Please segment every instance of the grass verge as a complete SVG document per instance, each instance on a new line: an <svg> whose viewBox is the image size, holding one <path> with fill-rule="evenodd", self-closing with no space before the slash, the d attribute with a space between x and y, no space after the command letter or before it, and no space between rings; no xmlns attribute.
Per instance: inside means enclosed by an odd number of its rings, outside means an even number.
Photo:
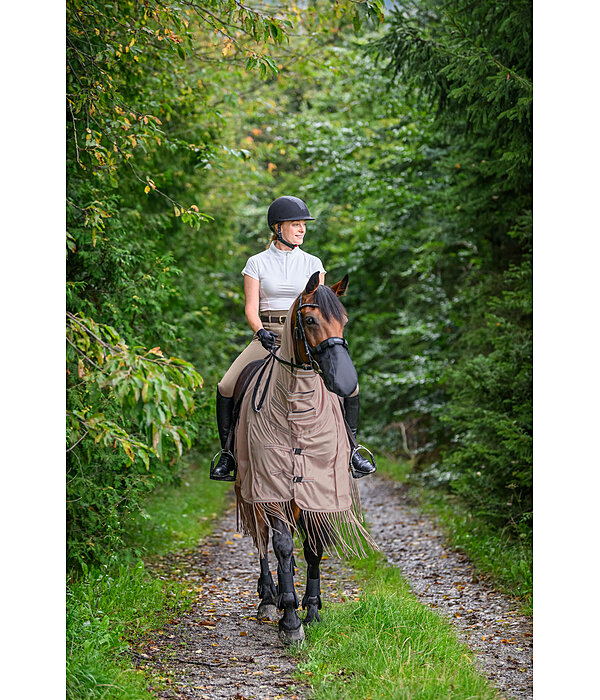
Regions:
<svg viewBox="0 0 600 700"><path fill-rule="evenodd" d="M227 484L210 480L208 474L208 469L191 465L182 474L181 484L176 488L169 488L159 492L149 501L144 511L127 523L126 542L146 557L159 555L196 546L199 541L212 531L213 521L219 517L223 510L228 491Z"/></svg>
<svg viewBox="0 0 600 700"><path fill-rule="evenodd" d="M132 666L127 652L151 633L190 607L184 584L153 578L139 558L113 567L105 566L84 570L84 575L76 580L69 580L67 587L67 699L72 700L149 700L154 697L147 689L149 682L147 674ZM205 469L199 470L191 466L185 470L180 487L157 491L149 500L144 514L127 524L127 541L141 554L157 555L193 547L211 530L213 521L220 515L225 504L227 486L209 480ZM163 679L154 675L152 684L160 687Z"/></svg>
<svg viewBox="0 0 600 700"><path fill-rule="evenodd" d="M187 604L176 585L150 578L142 562L112 568L103 567L87 570L82 578L69 584L67 591L67 698L74 700L84 698L110 700L140 700L153 697L147 690L148 676L132 666L126 653L131 645L185 609Z"/></svg>
<svg viewBox="0 0 600 700"><path fill-rule="evenodd" d="M478 574L489 577L495 588L520 600L522 614L532 615L533 597L533 558L531 541L524 535L519 538L505 530L499 530L472 513L466 505L455 495L445 490L428 488L413 482L410 463L403 461L396 461L377 456L377 463L379 472L407 485L413 498L422 509L432 514L443 530L450 544L457 549L464 551L471 560Z"/></svg>
<svg viewBox="0 0 600 700"><path fill-rule="evenodd" d="M484 677L475 670L472 663L473 653L460 641L450 624L416 599L397 568L387 567L381 555L373 554L367 560L353 560L353 567L360 573L363 589L359 602L326 603L321 623L308 629L307 641L297 652L299 659L297 674L302 681L312 683L315 700L376 700L438 700L442 698L450 700L492 700L498 697L497 692Z"/></svg>

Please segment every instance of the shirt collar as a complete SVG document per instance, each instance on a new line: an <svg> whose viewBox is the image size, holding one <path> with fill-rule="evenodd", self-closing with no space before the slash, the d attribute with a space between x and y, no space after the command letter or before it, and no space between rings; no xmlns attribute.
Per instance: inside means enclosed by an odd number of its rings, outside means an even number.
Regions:
<svg viewBox="0 0 600 700"><path fill-rule="evenodd" d="M269 249L272 253L278 256L283 256L293 254L291 255L295 254L299 251L299 247L297 246L292 249L287 250L283 251L276 247L274 242L272 242Z"/></svg>

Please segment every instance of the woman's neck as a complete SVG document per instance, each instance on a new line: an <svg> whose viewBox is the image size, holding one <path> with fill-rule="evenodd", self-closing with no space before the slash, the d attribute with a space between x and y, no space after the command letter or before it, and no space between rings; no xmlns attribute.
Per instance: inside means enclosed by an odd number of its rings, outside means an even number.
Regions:
<svg viewBox="0 0 600 700"><path fill-rule="evenodd" d="M275 247L279 250L283 251L284 252L291 252L293 249L280 242L280 241L277 240L273 242Z"/></svg>

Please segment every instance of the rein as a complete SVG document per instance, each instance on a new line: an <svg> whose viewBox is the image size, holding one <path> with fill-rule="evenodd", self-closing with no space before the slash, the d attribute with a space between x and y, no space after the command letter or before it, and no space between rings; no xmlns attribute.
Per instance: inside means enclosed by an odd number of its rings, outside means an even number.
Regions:
<svg viewBox="0 0 600 700"><path fill-rule="evenodd" d="M300 358L300 343L302 346L310 362L300 364L280 358L277 354L277 350L268 350L270 357L261 371L255 386L252 399L252 405L255 412L259 412L262 407L270 381L274 365L273 361L262 396L257 405L258 388L265 372L272 359L291 368L293 373L294 369L312 370L323 377L323 372L318 362L317 357L328 348L337 345L342 345L347 351L348 347L347 341L343 338L337 337L326 338L313 349L308 342L302 319L301 309L306 307L319 308L319 304L311 303L302 303L302 294L296 310L296 321L294 329L294 357Z"/></svg>

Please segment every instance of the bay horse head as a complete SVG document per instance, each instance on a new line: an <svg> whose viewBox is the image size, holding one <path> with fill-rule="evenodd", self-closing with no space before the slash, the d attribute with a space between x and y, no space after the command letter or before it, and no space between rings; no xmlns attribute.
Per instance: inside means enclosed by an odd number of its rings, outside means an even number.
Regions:
<svg viewBox="0 0 600 700"><path fill-rule="evenodd" d="M296 301L292 321L292 336L294 340L295 361L311 367L320 374L328 390L342 397L348 397L354 392L358 384L358 375L349 354L347 341L343 338L344 328L348 320L346 310L338 298L345 294L348 284L348 275L331 287L319 284L319 272L315 272L309 279L305 288Z"/></svg>

